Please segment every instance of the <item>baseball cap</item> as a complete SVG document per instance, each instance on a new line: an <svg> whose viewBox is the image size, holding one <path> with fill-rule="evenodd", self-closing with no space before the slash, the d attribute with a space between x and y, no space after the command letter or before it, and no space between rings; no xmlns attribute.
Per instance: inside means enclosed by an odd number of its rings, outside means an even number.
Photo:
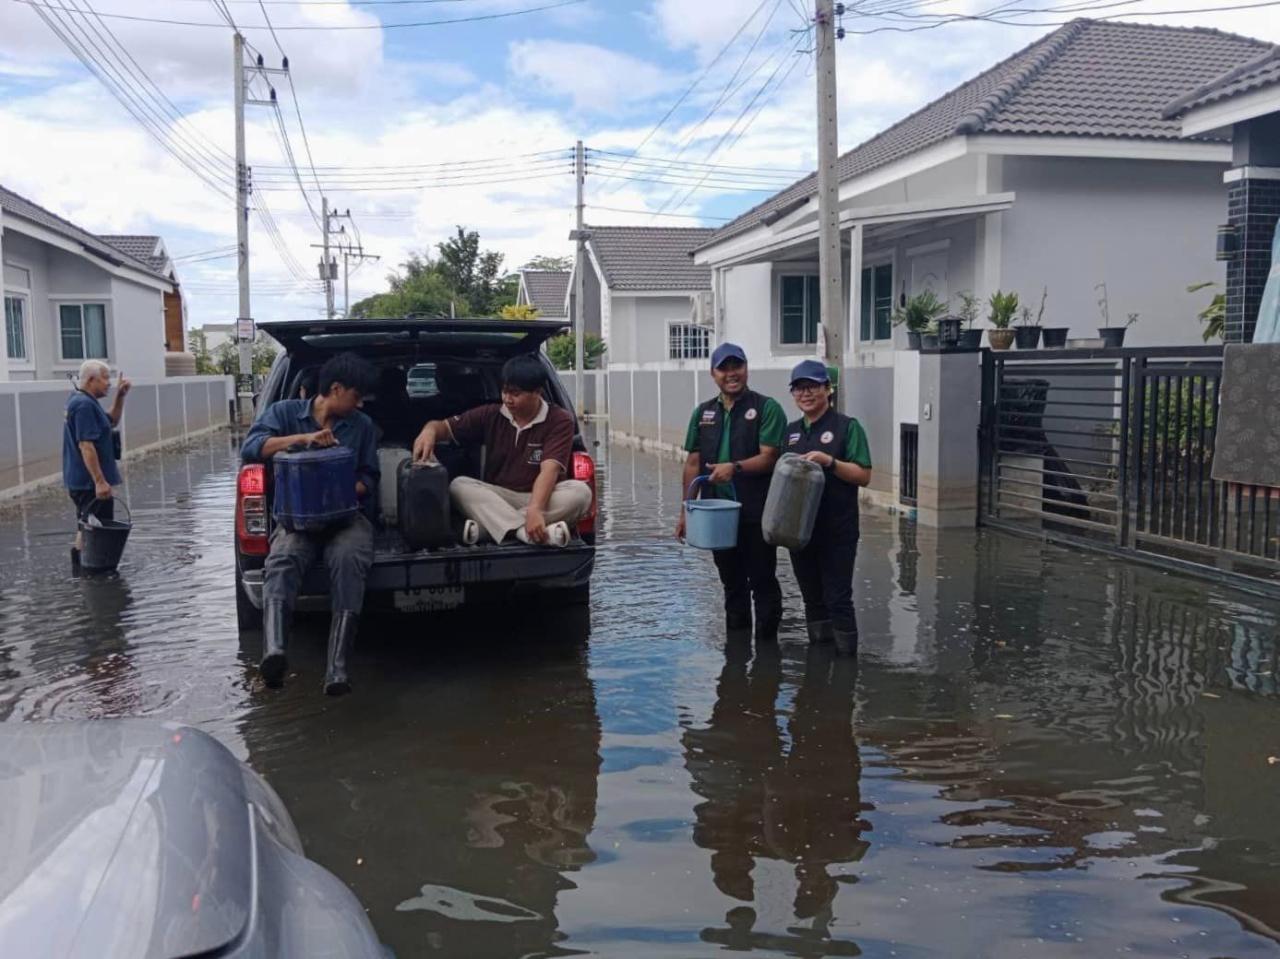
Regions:
<svg viewBox="0 0 1280 959"><path fill-rule="evenodd" d="M746 363L747 357L743 349L738 345L726 342L717 347L711 357L711 369L717 369L728 360L733 359Z"/></svg>
<svg viewBox="0 0 1280 959"><path fill-rule="evenodd" d="M827 384L831 381L828 371L824 363L818 360L803 360L792 369L789 385L794 385L797 381L808 380L823 384Z"/></svg>

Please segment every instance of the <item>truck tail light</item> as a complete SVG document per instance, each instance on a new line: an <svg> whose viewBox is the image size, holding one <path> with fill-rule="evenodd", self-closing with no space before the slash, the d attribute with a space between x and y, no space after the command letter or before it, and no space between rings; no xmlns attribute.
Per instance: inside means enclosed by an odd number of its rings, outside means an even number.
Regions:
<svg viewBox="0 0 1280 959"><path fill-rule="evenodd" d="M249 464L242 467L238 477L235 520L237 541L240 552L246 555L266 555L268 551L268 527L265 490L266 486L265 468L260 464Z"/></svg>
<svg viewBox="0 0 1280 959"><path fill-rule="evenodd" d="M594 534L598 508L595 464L591 456L583 452L574 452L572 466L572 474L574 479L587 483L592 493L592 501L588 513L578 521L577 528L580 536Z"/></svg>

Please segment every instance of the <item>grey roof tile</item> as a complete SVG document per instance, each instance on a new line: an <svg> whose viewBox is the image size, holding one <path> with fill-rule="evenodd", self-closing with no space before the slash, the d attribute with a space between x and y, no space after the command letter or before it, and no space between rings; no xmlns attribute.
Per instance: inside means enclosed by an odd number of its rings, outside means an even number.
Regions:
<svg viewBox="0 0 1280 959"><path fill-rule="evenodd" d="M522 277L532 305L544 316L565 316L565 302L571 273L567 271L522 270Z"/></svg>
<svg viewBox="0 0 1280 959"><path fill-rule="evenodd" d="M1180 97L1165 108L1165 117L1178 117L1191 110L1280 83L1280 48L1273 48L1261 56L1247 63L1237 67Z"/></svg>
<svg viewBox="0 0 1280 959"><path fill-rule="evenodd" d="M1180 140L1180 123L1163 115L1170 99L1274 48L1262 41L1206 28L1189 28L1078 19L1049 34L934 101L841 156L837 164L841 183L960 134L1076 136ZM816 175L812 173L714 232L710 242L719 242L749 230L816 194Z"/></svg>
<svg viewBox="0 0 1280 959"><path fill-rule="evenodd" d="M589 243L605 274L607 285L614 290L679 291L702 291L711 289L711 272L709 267L694 265L690 253L709 239L714 231L706 228L607 226L591 226Z"/></svg>
<svg viewBox="0 0 1280 959"><path fill-rule="evenodd" d="M147 263L113 246L97 236L20 195L0 185L0 206L6 214L22 218L54 231L81 244L89 250L109 260L115 260L154 276L167 280L163 273L154 269Z"/></svg>
<svg viewBox="0 0 1280 959"><path fill-rule="evenodd" d="M169 263L166 255L155 255L162 238L152 235L109 235L103 234L98 237L115 248L148 265L155 272L164 274Z"/></svg>

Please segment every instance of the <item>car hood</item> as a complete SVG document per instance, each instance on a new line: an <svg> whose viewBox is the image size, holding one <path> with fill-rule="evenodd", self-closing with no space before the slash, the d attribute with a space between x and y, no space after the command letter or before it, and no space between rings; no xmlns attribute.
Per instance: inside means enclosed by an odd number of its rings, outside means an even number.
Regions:
<svg viewBox="0 0 1280 959"><path fill-rule="evenodd" d="M0 945L22 943L23 954L42 957L121 956L154 957L186 956L219 950L242 934L250 920L253 892L253 830L242 766L226 748L204 733L177 725L128 720L49 724L0 724Z"/></svg>

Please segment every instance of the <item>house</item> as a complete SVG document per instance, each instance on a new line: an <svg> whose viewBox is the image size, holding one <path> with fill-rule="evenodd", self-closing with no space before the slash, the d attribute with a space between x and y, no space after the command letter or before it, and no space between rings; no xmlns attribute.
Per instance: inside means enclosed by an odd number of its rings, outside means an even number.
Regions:
<svg viewBox="0 0 1280 959"><path fill-rule="evenodd" d="M1178 98L1165 109L1165 117L1180 119L1184 137L1225 136L1232 140L1231 168L1225 173L1228 215L1218 256L1227 261L1225 335L1229 342L1251 342L1263 291L1272 266L1272 246L1280 211L1280 48L1273 48L1258 58L1240 66Z"/></svg>
<svg viewBox="0 0 1280 959"><path fill-rule="evenodd" d="M76 370L85 358L101 358L139 379L165 377L166 295L178 296L178 286L171 268L166 272L155 263L140 259L0 185L0 261L3 265L4 326L0 331L3 347L0 380L54 380Z"/></svg>
<svg viewBox="0 0 1280 959"><path fill-rule="evenodd" d="M536 308L541 319L566 319L568 314L570 271L560 271L521 269L519 276L519 284L517 298L517 305L527 305Z"/></svg>
<svg viewBox="0 0 1280 959"><path fill-rule="evenodd" d="M102 235L101 238L117 249L150 266L152 270L168 278L175 285L175 291L164 293L166 351L181 352L185 350L186 308L180 289L175 265L169 256L160 236L144 235Z"/></svg>
<svg viewBox="0 0 1280 959"><path fill-rule="evenodd" d="M692 320L697 299L711 292L711 270L692 261L690 254L714 232L703 228L612 226L588 226L587 257L589 268L584 277L587 330L597 329L609 347L606 355L610 371L673 363L677 369L687 361L703 361L710 355L711 329Z"/></svg>
<svg viewBox="0 0 1280 959"><path fill-rule="evenodd" d="M1220 275L1214 260L1215 225L1221 217L1221 181L1233 153L1226 136L1210 133L1186 140L1179 122L1164 115L1170 100L1272 50L1265 42L1210 30L1075 19L839 157L839 214L845 294L847 391L851 410L867 424L877 468L873 490L891 503L896 486L903 425L918 424L922 409L919 354L905 350L905 332L891 325L892 311L911 294L930 288L946 300L970 290L984 302L994 290L1017 291L1035 314L1045 294L1044 325L1069 327L1071 337L1095 337L1104 310L1114 319L1139 314L1126 345L1200 343L1203 297L1187 294L1186 285ZM715 302L715 339L740 342L752 358L754 387L784 396L787 370L797 359L819 353L816 175L810 175L712 233L694 252L694 262L711 270ZM668 444L679 430L662 415L659 439Z"/></svg>

